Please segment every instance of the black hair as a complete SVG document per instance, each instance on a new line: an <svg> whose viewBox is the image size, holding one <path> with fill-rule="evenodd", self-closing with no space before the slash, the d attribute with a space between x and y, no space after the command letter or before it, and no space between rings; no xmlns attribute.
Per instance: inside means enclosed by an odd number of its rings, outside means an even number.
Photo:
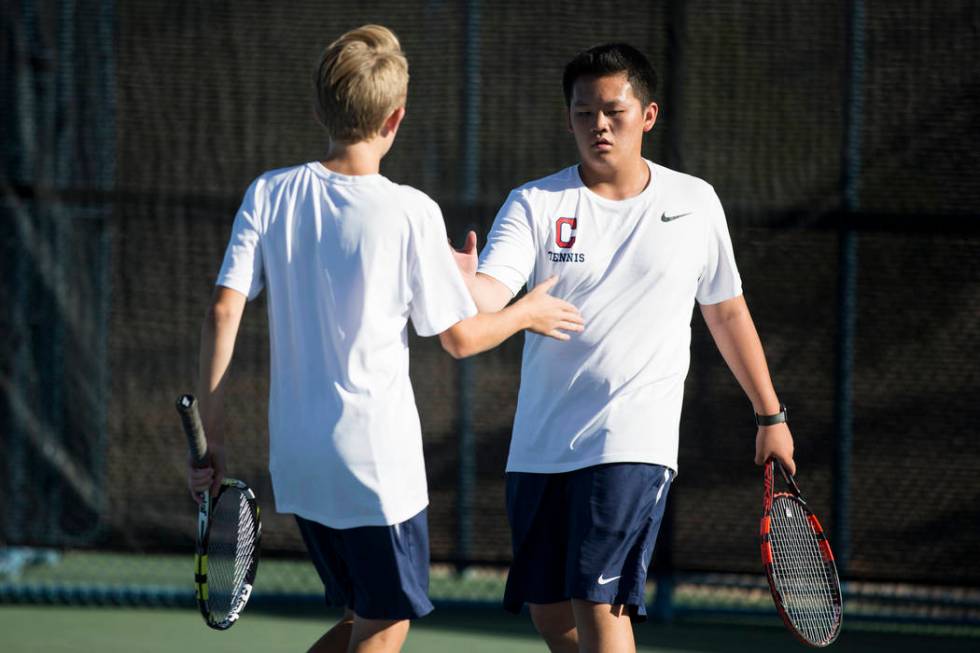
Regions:
<svg viewBox="0 0 980 653"><path fill-rule="evenodd" d="M567 64L564 70L562 81L566 106L570 106L573 87L576 80L583 76L600 76L616 74L625 72L634 92L644 107L652 101L657 85L657 73L643 53L626 43L608 43L592 47L580 53Z"/></svg>

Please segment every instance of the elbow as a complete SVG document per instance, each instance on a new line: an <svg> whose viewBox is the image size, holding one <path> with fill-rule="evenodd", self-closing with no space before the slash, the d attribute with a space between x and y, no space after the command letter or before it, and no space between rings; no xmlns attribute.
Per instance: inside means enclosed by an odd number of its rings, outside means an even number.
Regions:
<svg viewBox="0 0 980 653"><path fill-rule="evenodd" d="M459 360L470 356L474 353L469 346L465 337L452 328L440 334L440 342L444 350L454 359Z"/></svg>
<svg viewBox="0 0 980 653"><path fill-rule="evenodd" d="M217 325L227 321L232 318L233 313L230 307L224 305L219 303L220 304L215 304L210 307L207 316L207 320L213 324Z"/></svg>
<svg viewBox="0 0 980 653"><path fill-rule="evenodd" d="M211 339L224 332L230 327L237 327L237 318L233 311L226 306L221 304L215 304L210 306L204 318L201 329L201 337L204 339Z"/></svg>
<svg viewBox="0 0 980 653"><path fill-rule="evenodd" d="M235 307L232 306L225 302L218 301L211 304L205 317L205 326L210 328L215 329L221 325L232 322L237 319Z"/></svg>
<svg viewBox="0 0 980 653"><path fill-rule="evenodd" d="M445 341L442 341L442 346L445 351L454 359L458 360L464 357L461 351L455 343L449 343Z"/></svg>

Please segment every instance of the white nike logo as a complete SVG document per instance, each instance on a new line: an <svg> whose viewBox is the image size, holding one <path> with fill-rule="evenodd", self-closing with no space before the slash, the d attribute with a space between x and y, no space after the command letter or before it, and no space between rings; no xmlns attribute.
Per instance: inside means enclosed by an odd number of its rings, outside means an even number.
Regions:
<svg viewBox="0 0 980 653"><path fill-rule="evenodd" d="M601 574L597 581L599 585L604 585L614 581L620 578L622 576L618 576L610 578L604 578L602 574Z"/></svg>

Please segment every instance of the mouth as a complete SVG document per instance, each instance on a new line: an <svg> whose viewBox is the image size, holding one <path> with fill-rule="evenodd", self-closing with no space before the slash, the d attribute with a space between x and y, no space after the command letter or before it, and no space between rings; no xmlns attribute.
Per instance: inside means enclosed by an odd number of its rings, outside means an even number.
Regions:
<svg viewBox="0 0 980 653"><path fill-rule="evenodd" d="M612 143L606 139L596 139L592 144L592 148L601 151L607 151L612 149Z"/></svg>

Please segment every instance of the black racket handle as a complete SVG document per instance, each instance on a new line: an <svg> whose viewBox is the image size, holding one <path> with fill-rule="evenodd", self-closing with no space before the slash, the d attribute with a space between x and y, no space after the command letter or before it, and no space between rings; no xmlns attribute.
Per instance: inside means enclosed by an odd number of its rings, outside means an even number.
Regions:
<svg viewBox="0 0 980 653"><path fill-rule="evenodd" d="M184 394L179 397L176 403L176 407L181 419L182 425L186 435L193 465L200 468L209 466L207 444L199 412L197 399L192 395Z"/></svg>
<svg viewBox="0 0 980 653"><path fill-rule="evenodd" d="M786 472L780 461L773 456L772 461L781 474L788 487L790 487L793 492L797 497L802 496L798 486L795 481L794 477Z"/></svg>

